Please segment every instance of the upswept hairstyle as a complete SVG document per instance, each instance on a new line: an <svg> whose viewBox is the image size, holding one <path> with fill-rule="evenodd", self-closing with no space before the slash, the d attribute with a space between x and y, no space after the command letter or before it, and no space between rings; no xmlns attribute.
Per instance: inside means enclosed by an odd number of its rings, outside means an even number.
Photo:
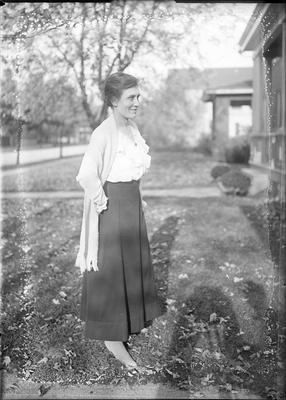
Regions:
<svg viewBox="0 0 286 400"><path fill-rule="evenodd" d="M124 90L127 89L138 86L139 80L133 76L122 72L117 72L112 74L105 80L104 89L104 100L108 107L114 108L113 107L112 101L115 99L119 100Z"/></svg>

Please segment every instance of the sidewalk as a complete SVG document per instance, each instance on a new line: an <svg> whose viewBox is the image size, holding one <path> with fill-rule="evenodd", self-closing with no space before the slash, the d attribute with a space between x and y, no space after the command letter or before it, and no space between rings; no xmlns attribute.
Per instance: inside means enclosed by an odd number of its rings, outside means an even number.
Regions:
<svg viewBox="0 0 286 400"><path fill-rule="evenodd" d="M142 195L148 197L186 197L197 198L214 197L218 197L222 195L222 194L218 187L214 186L207 187L191 187L180 189L141 189ZM47 191L43 192L2 192L1 197L6 199L13 198L68 198L70 199L75 198L79 198L83 197L84 193L83 191Z"/></svg>
<svg viewBox="0 0 286 400"><path fill-rule="evenodd" d="M51 384L50 388L44 396L40 394L39 388L42 384L22 380L14 378L21 391L21 393L17 389L16 393L8 393L3 396L3 400L38 399L42 398L47 399L191 399L221 399L258 400L263 398L255 394L252 394L245 390L229 392L222 392L214 388L203 388L199 392L195 393L185 390L180 390L168 385L149 383L142 385L135 384L134 386L120 384L116 386L112 385L95 384L89 385L70 385L67 387L60 386L59 384ZM12 381L8 383L8 387L12 385L13 379L9 378Z"/></svg>
<svg viewBox="0 0 286 400"><path fill-rule="evenodd" d="M253 166L248 167L242 168L242 171L250 176L251 180L251 186L249 190L249 195L251 196L255 195L260 192L265 191L267 191L267 189L269 185L269 175L267 171L263 170L260 169Z"/></svg>
<svg viewBox="0 0 286 400"><path fill-rule="evenodd" d="M142 195L148 197L162 197L193 198L220 197L224 195L220 188L214 183L213 185L197 187L190 187L169 189L141 188ZM17 198L68 198L70 199L83 197L84 192L75 190L73 191L53 191L31 192L1 192L0 197L4 199ZM264 193L266 197L269 184L268 172L258 170L254 168L249 167L242 170L251 177L251 186L249 190L248 197L255 196L260 193ZM3 175L10 174L8 175L15 174L20 171L13 169L14 170L2 171Z"/></svg>

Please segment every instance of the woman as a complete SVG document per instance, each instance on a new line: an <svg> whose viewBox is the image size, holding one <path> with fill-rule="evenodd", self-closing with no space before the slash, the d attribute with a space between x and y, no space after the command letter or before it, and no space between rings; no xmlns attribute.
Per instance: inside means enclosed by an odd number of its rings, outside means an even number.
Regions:
<svg viewBox="0 0 286 400"><path fill-rule="evenodd" d="M80 267L83 274L83 279L80 317L85 323L86 338L103 340L106 346L120 362L129 369L137 368L137 364L128 352L126 343L130 334L139 333L147 324L161 313L155 289L149 245L139 186L140 179L149 167L151 158L148 152L149 148L140 134L134 121L139 105L139 96L138 79L128 74L119 72L113 74L106 80L104 91L106 104L111 107L111 115L99 126L93 132L76 178L85 191L80 246L75 265Z"/></svg>

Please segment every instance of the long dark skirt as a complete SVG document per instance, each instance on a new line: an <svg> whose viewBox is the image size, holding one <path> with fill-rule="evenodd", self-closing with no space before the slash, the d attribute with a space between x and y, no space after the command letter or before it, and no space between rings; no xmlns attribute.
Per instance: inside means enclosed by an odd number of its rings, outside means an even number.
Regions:
<svg viewBox="0 0 286 400"><path fill-rule="evenodd" d="M99 271L84 272L83 279L80 318L85 322L85 337L93 339L127 341L130 334L138 333L156 317L162 314L156 294L149 244L139 188L139 181L130 181L132 182L105 183L104 189L108 199L108 209L103 211L99 216L99 242L98 263Z"/></svg>

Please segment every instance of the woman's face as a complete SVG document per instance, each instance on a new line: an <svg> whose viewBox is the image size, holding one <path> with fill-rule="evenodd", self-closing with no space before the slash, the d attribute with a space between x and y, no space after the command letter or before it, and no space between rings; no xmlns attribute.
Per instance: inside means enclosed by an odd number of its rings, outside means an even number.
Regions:
<svg viewBox="0 0 286 400"><path fill-rule="evenodd" d="M127 89L125 89L122 94L119 100L117 98L114 102L115 109L119 113L120 113L122 117L129 119L131 119L135 118L138 109L140 96L139 88L137 87L138 86Z"/></svg>

